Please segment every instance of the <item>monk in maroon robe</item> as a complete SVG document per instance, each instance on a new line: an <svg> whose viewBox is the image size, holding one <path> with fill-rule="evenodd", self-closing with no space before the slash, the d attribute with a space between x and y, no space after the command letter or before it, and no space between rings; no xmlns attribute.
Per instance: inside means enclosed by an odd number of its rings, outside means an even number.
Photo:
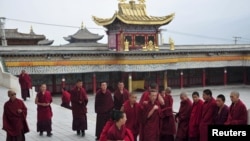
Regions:
<svg viewBox="0 0 250 141"><path fill-rule="evenodd" d="M129 94L128 90L124 88L124 84L123 82L119 82L118 84L118 88L114 93L114 107L116 110L120 110L124 102L128 100L129 98Z"/></svg>
<svg viewBox="0 0 250 141"><path fill-rule="evenodd" d="M96 133L95 133L97 141L100 137L100 135L105 124L110 118L111 112L113 109L114 105L111 93L107 88L107 84L106 82L102 82L101 84L101 88L97 93L95 99L95 112L97 113L96 126Z"/></svg>
<svg viewBox="0 0 250 141"><path fill-rule="evenodd" d="M221 94L217 96L216 101L217 108L215 108L214 117L213 124L218 125L224 125L224 124L226 121L228 116L229 110L228 106L225 103L225 96Z"/></svg>
<svg viewBox="0 0 250 141"><path fill-rule="evenodd" d="M22 100L16 98L16 94L13 90L9 90L8 93L8 95L10 99L4 104L3 121L3 130L5 130L7 132L6 141L25 141L25 133L29 132L29 130L26 119L27 115L27 109L25 105Z"/></svg>
<svg viewBox="0 0 250 141"><path fill-rule="evenodd" d="M188 141L188 133L189 121L191 113L192 108L192 104L191 100L190 100L185 92L182 92L180 95L180 99L181 99L179 111L176 115L175 118L178 124L177 132L176 137L176 141Z"/></svg>
<svg viewBox="0 0 250 141"><path fill-rule="evenodd" d="M230 98L232 102L232 104L230 105L228 118L225 124L228 125L247 125L247 121L248 115L247 110L245 105L239 98L239 92L235 91L233 91L232 93L231 91Z"/></svg>
<svg viewBox="0 0 250 141"><path fill-rule="evenodd" d="M100 136L99 141L107 141L107 135L108 131L114 123L115 123L113 119L109 119L111 120L108 120L103 128L103 129Z"/></svg>
<svg viewBox="0 0 250 141"><path fill-rule="evenodd" d="M52 100L51 94L50 92L46 90L46 84L42 84L40 88L40 93L39 91L36 97L35 102L37 105L37 132L40 132L40 136L42 136L44 131L48 132L47 133L47 136L50 137L52 136L52 132L51 134L52 128L52 110L51 106Z"/></svg>
<svg viewBox="0 0 250 141"><path fill-rule="evenodd" d="M193 103L190 117L189 124L189 130L188 128L189 136L189 141L199 141L200 135L199 130L199 126L201 118L201 114L203 102L199 97L199 93L198 92L194 92L192 93Z"/></svg>
<svg viewBox="0 0 250 141"><path fill-rule="evenodd" d="M141 121L143 126L143 128L141 128L140 137L140 141L159 141L160 132L159 128L160 120L160 105L157 101L157 97L158 91L156 90L151 90L150 93L149 98L150 96L150 100L149 102L142 105L141 117Z"/></svg>
<svg viewBox="0 0 250 141"><path fill-rule="evenodd" d="M171 95L171 89L169 86L168 88L161 90L160 93L164 100L164 105L161 105L161 111L160 118L161 116L160 125L160 141L174 141L174 136L176 133L176 127L174 118L173 109L173 99Z"/></svg>
<svg viewBox="0 0 250 141"><path fill-rule="evenodd" d="M135 94L130 94L129 99L130 100L128 100L124 103L122 109L121 107L121 111L125 111L123 112L125 113L127 117L126 126L129 130L130 129L133 134L134 138L134 141L137 141L137 137L139 133L139 114L138 116L140 108L139 102L138 104L136 101L137 98Z"/></svg>
<svg viewBox="0 0 250 141"><path fill-rule="evenodd" d="M31 79L29 75L27 74L25 70L22 70L21 74L19 76L19 83L21 87L21 94L24 101L26 101L26 98L29 97L30 97L30 95L29 88L30 90L32 86L31 81Z"/></svg>
<svg viewBox="0 0 250 141"><path fill-rule="evenodd" d="M107 140L110 141L134 141L134 139L133 135L130 130L126 128L125 124L127 119L126 118L126 114L121 111L115 110L115 114L111 114L115 117L113 117L114 121L113 125L110 128L107 133Z"/></svg>
<svg viewBox="0 0 250 141"><path fill-rule="evenodd" d="M71 93L72 112L73 116L73 120L72 127L73 131L77 131L77 135L80 135L80 131L83 137L84 135L85 137L85 130L87 130L87 106L88 100L86 92L84 88L83 87L83 82L80 80L78 80L76 84L76 87L72 89L70 93Z"/></svg>
<svg viewBox="0 0 250 141"><path fill-rule="evenodd" d="M202 108L201 119L199 127L200 133L200 141L208 141L208 125L212 125L213 124L213 120L214 112L217 106L216 107L216 102L214 98L212 96L212 91L208 89L207 89L203 91L203 98L205 102L203 103Z"/></svg>
<svg viewBox="0 0 250 141"><path fill-rule="evenodd" d="M61 99L62 101L61 106L66 108L71 109L70 103L71 101L71 95L68 91L67 92L65 88L62 89L62 94Z"/></svg>
<svg viewBox="0 0 250 141"><path fill-rule="evenodd" d="M149 101L150 90L152 89L157 90L158 89L158 85L155 83L151 83L148 89L147 91L146 89L145 93L144 91L140 99L139 103L142 104L144 103L142 102Z"/></svg>

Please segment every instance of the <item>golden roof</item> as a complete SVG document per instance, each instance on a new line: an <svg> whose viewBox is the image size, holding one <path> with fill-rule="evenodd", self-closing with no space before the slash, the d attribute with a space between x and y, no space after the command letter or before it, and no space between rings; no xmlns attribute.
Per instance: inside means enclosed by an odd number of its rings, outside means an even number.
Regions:
<svg viewBox="0 0 250 141"><path fill-rule="evenodd" d="M116 11L112 18L108 18L104 19L105 18L99 18L95 16L93 16L93 19L95 23L102 26L106 26L114 22L115 19L118 19L124 23L128 24L145 25L165 25L169 23L173 20L174 16L174 13L169 15L160 17L152 16L147 15L146 10L146 6L144 2L136 3L134 3L136 2L132 0L127 3L122 2L118 4L118 7L119 9L117 13Z"/></svg>

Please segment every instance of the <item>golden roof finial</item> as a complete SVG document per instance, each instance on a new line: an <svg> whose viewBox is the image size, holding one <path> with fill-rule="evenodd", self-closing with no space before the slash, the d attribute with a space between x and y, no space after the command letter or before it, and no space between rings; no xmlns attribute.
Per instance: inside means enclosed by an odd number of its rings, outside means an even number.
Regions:
<svg viewBox="0 0 250 141"><path fill-rule="evenodd" d="M121 3L125 3L127 1L125 0L117 0Z"/></svg>
<svg viewBox="0 0 250 141"><path fill-rule="evenodd" d="M145 2L145 0L139 0L137 1L141 4L144 4Z"/></svg>
<svg viewBox="0 0 250 141"><path fill-rule="evenodd" d="M83 21L81 24L81 29L84 29L85 27Z"/></svg>

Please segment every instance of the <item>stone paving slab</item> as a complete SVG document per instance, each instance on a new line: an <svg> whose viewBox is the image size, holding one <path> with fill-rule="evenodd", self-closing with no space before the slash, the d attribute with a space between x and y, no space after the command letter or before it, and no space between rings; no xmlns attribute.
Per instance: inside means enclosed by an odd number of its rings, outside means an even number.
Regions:
<svg viewBox="0 0 250 141"><path fill-rule="evenodd" d="M82 137L76 136L76 133L72 131L72 115L71 111L60 106L61 101L59 96L53 96L52 111L53 109L52 130L53 136L49 138L45 135L41 137L36 131L36 121L37 116L36 107L34 100L35 94L33 94L29 100L25 101L25 103L28 109L28 113L27 120L30 128L30 132L26 134L26 140L29 141L76 141L80 140L89 141L95 141L95 131L96 115L94 112L94 95L91 94L89 95L88 112L87 116L88 120L88 129L86 132L86 136ZM219 94L225 94L226 98L226 104L230 105L230 101L229 96L230 92L237 89L240 93L240 97L246 105L249 110L250 106L250 86L238 85L240 86L229 86L209 87L213 92L214 98ZM201 95L204 88L198 88L173 89L174 111L178 111L180 102L179 97L180 92L186 91L190 97L193 91L198 91ZM1 121L0 122L0 126L2 129L2 119L3 107L4 103L8 100L7 93L7 89L0 86L0 116ZM6 136L6 131L0 130L0 141L4 141ZM20 92L17 92L17 97L20 98ZM138 101L141 95L138 93Z"/></svg>

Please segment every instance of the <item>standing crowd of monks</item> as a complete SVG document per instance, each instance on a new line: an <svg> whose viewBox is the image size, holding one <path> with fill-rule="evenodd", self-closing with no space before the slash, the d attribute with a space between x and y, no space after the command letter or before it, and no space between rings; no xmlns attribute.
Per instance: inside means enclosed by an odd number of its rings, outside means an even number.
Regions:
<svg viewBox="0 0 250 141"><path fill-rule="evenodd" d="M230 97L232 103L229 108L225 103L226 98L223 94L219 94L215 99L211 90L207 89L202 92L203 101L198 92L192 92L192 102L185 91L180 94L180 107L178 112L174 114L173 107L173 99L171 95L171 88L160 89L156 83L151 83L148 89L142 95L138 103L136 94L128 92L124 87L124 82L118 82L118 89L112 94L107 88L107 82L101 82L100 88L97 92L95 98L95 111L97 115L96 120L96 140L103 141L137 141L139 137L139 141L208 141L208 125L247 125L247 108L239 98L240 94L236 91L231 92ZM29 132L29 128L26 119L27 113L27 109L23 101L17 98L15 91L9 89L8 93L9 99L4 105L3 122L3 129L7 132L6 141L25 141L25 133ZM62 88L62 106L72 110L73 120L72 125L72 129L78 136L85 136L85 130L87 130L87 109L88 99L87 94L83 86L83 81L78 80L74 88L68 91ZM39 91L36 96L35 101L37 105L37 131L41 137L45 131L48 137L52 137L52 118L53 114L51 106L52 100L51 93L46 89L46 84L42 84ZM31 80L28 74L23 70L19 77L21 88L22 97L24 101L29 97L29 89L31 86Z"/></svg>

